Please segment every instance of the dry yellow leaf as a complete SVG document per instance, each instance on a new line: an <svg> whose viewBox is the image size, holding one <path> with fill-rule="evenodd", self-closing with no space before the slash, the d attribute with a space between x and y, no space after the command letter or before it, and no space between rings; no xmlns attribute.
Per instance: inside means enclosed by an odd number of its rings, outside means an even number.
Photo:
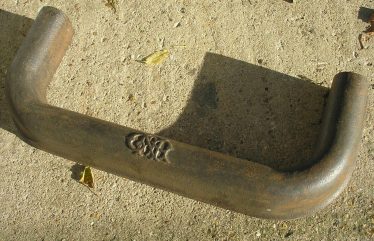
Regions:
<svg viewBox="0 0 374 241"><path fill-rule="evenodd" d="M162 63L169 55L169 51L166 49L158 51L157 51L149 55L141 60L140 62L150 65L156 65Z"/></svg>
<svg viewBox="0 0 374 241"><path fill-rule="evenodd" d="M81 176L79 182L91 188L94 188L94 180L92 172L90 167L86 166L84 169L84 170L81 174Z"/></svg>

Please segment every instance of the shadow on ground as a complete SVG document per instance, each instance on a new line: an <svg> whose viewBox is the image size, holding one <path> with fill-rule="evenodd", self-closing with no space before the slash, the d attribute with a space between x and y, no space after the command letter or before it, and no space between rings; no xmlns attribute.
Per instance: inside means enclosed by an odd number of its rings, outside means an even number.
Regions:
<svg viewBox="0 0 374 241"><path fill-rule="evenodd" d="M360 7L359 11L358 12L358 19L362 20L364 22L369 22L372 15L373 13L374 15L374 9L372 9L364 7Z"/></svg>
<svg viewBox="0 0 374 241"><path fill-rule="evenodd" d="M198 76L190 99L184 111L176 122L171 126L157 134L183 142L268 165L279 170L297 170L309 165L315 143L318 137L324 103L329 89L314 84L309 81L296 78L268 69L213 53L207 53L202 67Z"/></svg>
<svg viewBox="0 0 374 241"><path fill-rule="evenodd" d="M12 120L10 114L5 96L5 81L6 73L16 53L28 31L32 24L33 20L29 18L11 13L0 9L0 74L0 127L12 133L17 134L17 132Z"/></svg>
<svg viewBox="0 0 374 241"><path fill-rule="evenodd" d="M70 167L72 168L70 168L71 174L71 178L74 180L79 182L79 181L81 177L81 173L84 171L85 167L85 166L78 163L77 163Z"/></svg>

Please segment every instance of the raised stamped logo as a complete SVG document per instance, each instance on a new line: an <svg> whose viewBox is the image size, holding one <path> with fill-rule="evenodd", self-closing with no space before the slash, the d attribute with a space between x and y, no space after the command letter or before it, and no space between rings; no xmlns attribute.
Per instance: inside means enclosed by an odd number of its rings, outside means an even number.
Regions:
<svg viewBox="0 0 374 241"><path fill-rule="evenodd" d="M172 148L171 143L167 140L165 140L156 136L147 134L139 133L132 133L125 138L126 146L133 151L133 153L143 156L147 158L155 161L169 163L169 161L167 158L167 154Z"/></svg>

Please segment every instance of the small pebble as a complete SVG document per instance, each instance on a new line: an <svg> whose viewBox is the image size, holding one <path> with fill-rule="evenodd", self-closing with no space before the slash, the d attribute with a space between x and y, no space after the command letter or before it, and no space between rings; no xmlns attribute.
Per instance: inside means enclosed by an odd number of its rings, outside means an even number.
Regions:
<svg viewBox="0 0 374 241"><path fill-rule="evenodd" d="M283 50L284 48L282 41L279 41L276 45L277 50Z"/></svg>
<svg viewBox="0 0 374 241"><path fill-rule="evenodd" d="M134 99L134 95L133 94L129 94L127 101L133 101Z"/></svg>

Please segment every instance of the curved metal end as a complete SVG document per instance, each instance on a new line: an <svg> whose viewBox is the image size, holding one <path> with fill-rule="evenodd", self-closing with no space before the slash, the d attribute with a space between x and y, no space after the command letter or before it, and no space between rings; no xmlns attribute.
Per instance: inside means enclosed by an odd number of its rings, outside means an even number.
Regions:
<svg viewBox="0 0 374 241"><path fill-rule="evenodd" d="M257 217L277 219L287 219L300 217L314 212L328 205L342 190L348 182L353 169L363 125L368 88L368 84L364 77L353 73L340 73L334 79L324 117L324 122L319 143L317 144L314 164L301 172L289 173L281 173L265 166L161 137L144 133L125 127L52 106L46 102L45 91L71 40L73 33L72 27L67 17L59 10L46 6L40 12L17 55L10 69L6 84L6 91L15 121L20 132L27 142L36 147L66 158L106 171L171 191L201 201Z"/></svg>
<svg viewBox="0 0 374 241"><path fill-rule="evenodd" d="M9 77L15 80L12 82L7 81L7 93L11 101L17 101L17 106L23 105L33 101L37 101L46 102L46 91L47 87L64 56L71 42L74 31L71 23L66 15L58 9L47 6L42 8L29 31L23 43L18 51L9 71ZM13 88L22 93L24 99L20 99L19 93L16 97L10 95L15 92ZM22 79L22 82L17 82L18 79Z"/></svg>
<svg viewBox="0 0 374 241"><path fill-rule="evenodd" d="M14 120L24 140L31 140L37 138L30 135L31 131L27 129L27 123L23 123L21 115L29 110L29 106L35 103L46 103L46 91L49 83L52 79L70 44L74 33L72 25L67 16L61 10L48 6L44 6L39 13L17 53L9 69L6 84L6 96L13 112Z"/></svg>

